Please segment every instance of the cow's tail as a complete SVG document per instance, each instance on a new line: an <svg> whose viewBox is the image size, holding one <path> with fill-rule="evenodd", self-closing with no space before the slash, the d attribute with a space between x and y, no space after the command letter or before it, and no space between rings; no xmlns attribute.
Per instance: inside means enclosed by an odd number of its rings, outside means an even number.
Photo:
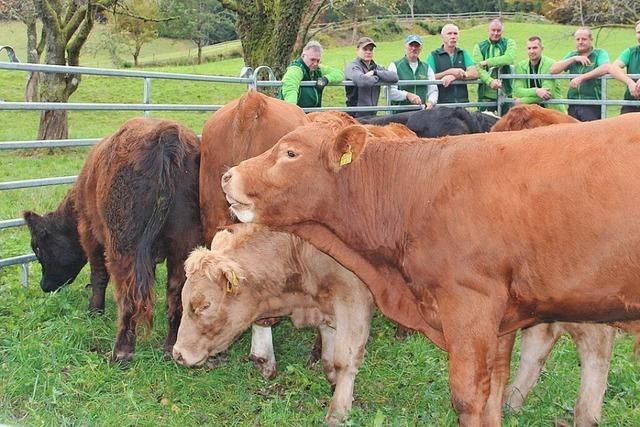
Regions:
<svg viewBox="0 0 640 427"><path fill-rule="evenodd" d="M186 145L182 140L181 129L175 124L161 124L155 135L144 148L145 152L140 158L136 167L138 174L144 176L149 191L147 195L141 195L144 200L151 200L150 206L146 206L145 224L136 246L134 266L135 284L130 290L135 308L133 312L139 323L147 327L148 332L152 325L153 300L155 277L155 250L160 243L158 240L174 202L177 182L183 172L184 159L187 154Z"/></svg>

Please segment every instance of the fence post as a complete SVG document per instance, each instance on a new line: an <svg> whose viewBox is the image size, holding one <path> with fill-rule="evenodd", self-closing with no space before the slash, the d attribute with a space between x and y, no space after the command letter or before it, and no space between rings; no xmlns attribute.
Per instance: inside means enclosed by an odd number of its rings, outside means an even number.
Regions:
<svg viewBox="0 0 640 427"><path fill-rule="evenodd" d="M145 104L150 104L151 100L151 78L144 78L144 82L143 103ZM144 112L144 117L149 117L150 112L146 110Z"/></svg>
<svg viewBox="0 0 640 427"><path fill-rule="evenodd" d="M503 88L502 90L502 87L498 89L497 104L497 114L498 116L502 116L502 107L503 99L505 98ZM502 81L502 78L500 68L498 68L497 75L497 79Z"/></svg>
<svg viewBox="0 0 640 427"><path fill-rule="evenodd" d="M21 264L21 277L20 275L21 284L25 287L29 286L28 285L29 272L29 268L28 263L23 263L25 264Z"/></svg>
<svg viewBox="0 0 640 427"><path fill-rule="evenodd" d="M601 77L601 100L606 101L608 97L607 96L607 75ZM601 107L601 119L603 119L607 117L607 104L602 104Z"/></svg>
<svg viewBox="0 0 640 427"><path fill-rule="evenodd" d="M385 85L384 87L386 99L386 105L387 107L391 105L390 95L391 95L390 89L390 85ZM384 115L388 115L392 114L392 111L387 109L384 114Z"/></svg>

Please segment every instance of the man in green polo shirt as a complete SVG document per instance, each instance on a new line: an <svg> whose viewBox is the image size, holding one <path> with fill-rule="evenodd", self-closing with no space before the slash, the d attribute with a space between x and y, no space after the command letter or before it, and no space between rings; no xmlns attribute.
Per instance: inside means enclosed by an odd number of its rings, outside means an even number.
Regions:
<svg viewBox="0 0 640 427"><path fill-rule="evenodd" d="M636 37L639 44L633 47L628 48L623 51L614 63L610 66L609 71L611 75L628 86L623 99L631 101L640 101L640 79L635 81L627 74L640 74L640 21L638 21L635 27ZM624 105L621 109L620 114L632 112L640 112L640 105L636 106ZM625 67L627 68L627 73L623 72Z"/></svg>
<svg viewBox="0 0 640 427"><path fill-rule="evenodd" d="M482 83L478 85L478 102L495 102L498 97L498 90L502 88L507 97L511 97L512 93L511 82L508 80L503 81L498 78L498 73L507 74L511 73L511 67L514 63L516 52L516 44L514 40L503 37L503 24L499 19L495 19L490 22L488 32L488 39L476 44L473 51L473 59L478 69L480 79ZM480 107L480 111L497 111L497 106L495 107ZM508 105L503 105L502 112L504 113Z"/></svg>
<svg viewBox="0 0 640 427"><path fill-rule="evenodd" d="M435 74L435 79L442 81L442 85L438 90L438 103L442 104L453 103L464 103L469 102L467 84L452 84L453 81L474 80L478 78L478 72L469 53L465 50L457 47L459 36L459 30L457 26L453 24L447 24L442 27L441 33L442 43L441 47L431 52L426 63L433 69Z"/></svg>
<svg viewBox="0 0 640 427"><path fill-rule="evenodd" d="M340 82L345 79L342 71L337 69L326 66L320 64L321 57L323 50L319 42L311 40L304 46L301 57L291 62L282 79L282 86L280 97L287 102L298 105L302 108L306 108L321 107L322 101L322 93L325 86L330 83ZM315 86L300 86L301 81L311 81L316 82Z"/></svg>
<svg viewBox="0 0 640 427"><path fill-rule="evenodd" d="M538 78L528 79L521 78L512 80L514 104L539 104L554 98L558 100L562 98L561 90L558 79L542 79ZM549 74L549 69L556 61L542 54L544 49L541 38L537 36L531 36L527 42L527 53L529 58L519 62L516 66L515 74ZM549 104L543 106L560 111L566 114L567 110L565 104Z"/></svg>
<svg viewBox="0 0 640 427"><path fill-rule="evenodd" d="M405 40L405 56L393 62L389 65L388 70L397 72L399 80L435 80L435 76L432 68L426 63L420 60L419 56L422 50L423 42L422 38L418 35L409 35ZM428 85L403 85L399 86L395 85L390 86L390 99L393 105L424 105L426 109L432 108L438 101L438 88L436 84Z"/></svg>
<svg viewBox="0 0 640 427"><path fill-rule="evenodd" d="M550 73L557 74L566 70L571 74L581 74L570 81L567 98L579 100L601 100L601 83L598 78L608 73L609 67L609 55L605 50L593 47L592 34L590 28L580 28L574 34L576 49L566 54L562 59L551 66ZM580 121L593 121L601 118L601 107L597 105L578 105L574 104L569 106L568 114Z"/></svg>

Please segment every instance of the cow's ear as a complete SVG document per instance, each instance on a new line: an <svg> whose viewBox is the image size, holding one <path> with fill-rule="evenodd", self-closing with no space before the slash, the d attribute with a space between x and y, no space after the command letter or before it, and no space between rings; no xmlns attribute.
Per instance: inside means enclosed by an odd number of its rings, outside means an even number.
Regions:
<svg viewBox="0 0 640 427"><path fill-rule="evenodd" d="M28 227L32 233L36 233L41 231L42 227L43 217L32 211L23 211L23 217Z"/></svg>
<svg viewBox="0 0 640 427"><path fill-rule="evenodd" d="M332 155L336 170L348 165L357 159L363 151L367 142L367 129L360 125L351 125L339 132L334 141Z"/></svg>
<svg viewBox="0 0 640 427"><path fill-rule="evenodd" d="M238 293L242 286L244 282L244 277L240 276L241 272L237 266L233 265L225 265L222 270L227 282L226 285L226 292L234 295Z"/></svg>

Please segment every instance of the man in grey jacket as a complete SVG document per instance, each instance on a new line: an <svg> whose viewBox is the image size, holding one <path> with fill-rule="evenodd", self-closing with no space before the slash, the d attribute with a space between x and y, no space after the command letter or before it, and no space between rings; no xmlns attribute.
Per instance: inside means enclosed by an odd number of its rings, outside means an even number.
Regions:
<svg viewBox="0 0 640 427"><path fill-rule="evenodd" d="M361 106L377 106L380 93L380 86L376 86L377 82L391 84L398 82L398 76L396 72L387 70L373 61L373 52L376 45L374 41L368 37L361 37L356 44L356 52L357 58L346 66L345 71L345 78L354 82L355 86L346 86L346 104L348 107ZM362 117L376 115L375 111L371 112L356 112L348 113L355 117Z"/></svg>

